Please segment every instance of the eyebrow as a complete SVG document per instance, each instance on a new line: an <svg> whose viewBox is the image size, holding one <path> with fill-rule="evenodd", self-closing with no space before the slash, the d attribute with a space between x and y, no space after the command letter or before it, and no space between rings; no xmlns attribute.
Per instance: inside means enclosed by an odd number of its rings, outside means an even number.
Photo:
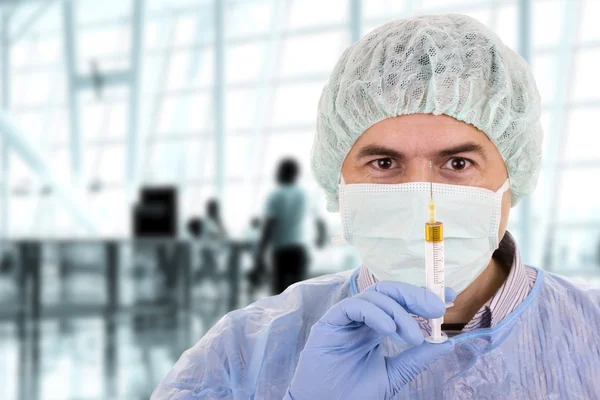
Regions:
<svg viewBox="0 0 600 400"><path fill-rule="evenodd" d="M466 143L455 146L438 152L437 156L441 158L449 157L463 153L475 153L482 157L485 160L487 160L487 155L484 149L481 145L471 142L470 143Z"/></svg>
<svg viewBox="0 0 600 400"><path fill-rule="evenodd" d="M436 152L436 156L440 158L445 158L464 153L475 153L481 156L485 160L487 160L487 156L484 148L480 145L472 142L468 142ZM374 156L381 156L393 158L397 160L402 160L407 157L401 152L394 149L383 146L372 145L368 145L358 150L357 159Z"/></svg>
<svg viewBox="0 0 600 400"><path fill-rule="evenodd" d="M406 158L404 154L396 150L382 146L368 145L360 149L356 157L360 159L373 156L383 156L393 158L399 160Z"/></svg>

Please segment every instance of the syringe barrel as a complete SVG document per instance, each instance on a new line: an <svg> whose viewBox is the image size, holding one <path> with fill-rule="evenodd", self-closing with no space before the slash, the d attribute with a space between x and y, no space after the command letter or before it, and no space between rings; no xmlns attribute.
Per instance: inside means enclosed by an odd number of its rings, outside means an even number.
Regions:
<svg viewBox="0 0 600 400"><path fill-rule="evenodd" d="M431 223L427 222L425 225L425 238L427 242L443 242L443 223L439 222Z"/></svg>
<svg viewBox="0 0 600 400"><path fill-rule="evenodd" d="M441 222L425 223L426 253L426 288L434 293L445 303L445 287L444 264L444 254L443 225ZM432 330L432 340L441 339L441 326L444 320L442 316L441 318L429 319Z"/></svg>
<svg viewBox="0 0 600 400"><path fill-rule="evenodd" d="M440 221L435 223L425 223L426 251L426 287L440 297L442 301L445 301L445 295L444 290L445 286L444 265L444 252L443 229L443 225Z"/></svg>

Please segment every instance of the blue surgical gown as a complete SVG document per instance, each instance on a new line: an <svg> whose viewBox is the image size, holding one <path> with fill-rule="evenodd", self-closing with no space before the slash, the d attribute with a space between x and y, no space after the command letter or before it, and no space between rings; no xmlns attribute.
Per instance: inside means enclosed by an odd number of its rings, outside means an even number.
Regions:
<svg viewBox="0 0 600 400"><path fill-rule="evenodd" d="M554 274L538 270L536 282L527 298L503 320L493 328L476 330L455 336L456 345L453 352L438 360L401 391L395 399L600 399L600 290L582 287ZM282 399L290 382L311 327L334 304L356 293L356 271L316 278L293 285L280 295L261 300L243 309L231 312L224 317L193 347L185 352L152 395L152 400L218 399ZM387 355L397 354L408 346L400 340L391 336L381 343Z"/></svg>

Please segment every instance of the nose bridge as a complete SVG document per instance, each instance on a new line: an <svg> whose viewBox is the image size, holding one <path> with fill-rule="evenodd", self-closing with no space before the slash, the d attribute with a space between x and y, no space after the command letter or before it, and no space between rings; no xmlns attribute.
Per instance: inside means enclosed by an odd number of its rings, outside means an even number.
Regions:
<svg viewBox="0 0 600 400"><path fill-rule="evenodd" d="M403 180L406 182L430 182L430 160L425 158L416 158L411 160L410 160L406 166L405 175L404 173ZM434 172L433 170L435 180L435 169Z"/></svg>

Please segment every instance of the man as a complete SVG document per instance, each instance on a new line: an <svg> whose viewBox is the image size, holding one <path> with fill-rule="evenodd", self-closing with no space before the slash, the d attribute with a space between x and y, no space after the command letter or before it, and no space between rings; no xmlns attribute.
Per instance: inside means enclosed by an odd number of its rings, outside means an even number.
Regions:
<svg viewBox="0 0 600 400"><path fill-rule="evenodd" d="M294 159L288 158L281 161L278 167L276 178L279 187L269 195L265 209L265 221L255 263L255 268L250 275L252 281L256 284L266 272L265 263L265 254L269 245L272 250L272 294L278 294L282 292L289 286L306 278L308 263L308 255L305 244L306 240L303 227L308 211L309 203L306 192L297 184L299 172L299 165ZM324 222L317 217L316 221L318 236L317 245L322 245L324 240Z"/></svg>
<svg viewBox="0 0 600 400"><path fill-rule="evenodd" d="M329 210L340 210L345 238L359 250L363 266L350 273L318 278L294 286L279 296L265 299L223 318L196 346L186 352L154 393L154 399L220 398L303 399L593 399L600 393L600 291L576 286L559 276L523 265L515 242L506 229L510 208L535 188L541 157L540 97L527 64L478 21L462 15L436 15L391 22L366 35L342 54L321 97L312 164L316 178L327 194ZM423 224L426 220L430 171L440 221L444 222L446 268L447 300L455 303L448 311L440 298L424 289L424 256ZM447 341L437 345L423 341L431 330L427 319L444 316Z"/></svg>

